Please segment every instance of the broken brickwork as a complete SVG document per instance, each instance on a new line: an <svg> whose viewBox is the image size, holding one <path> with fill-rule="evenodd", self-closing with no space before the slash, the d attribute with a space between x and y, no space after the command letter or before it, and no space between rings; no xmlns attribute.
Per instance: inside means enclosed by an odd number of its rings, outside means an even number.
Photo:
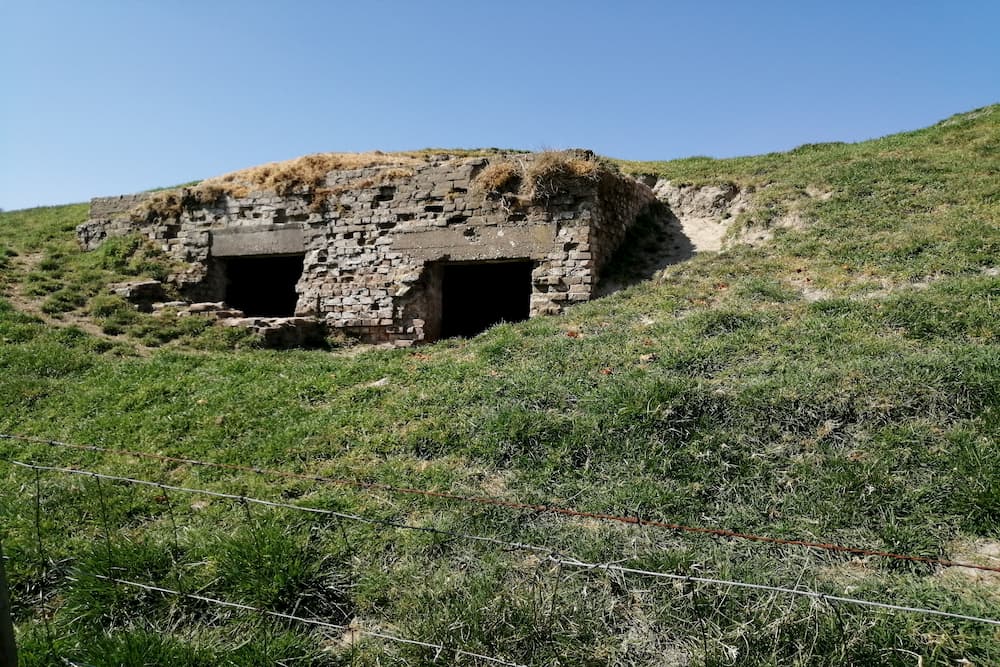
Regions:
<svg viewBox="0 0 1000 667"><path fill-rule="evenodd" d="M165 196L157 193L93 199L90 220L77 228L81 246L92 250L109 237L140 233L188 268L170 278L190 301L220 302L238 298L252 307L254 292L279 304L288 297L288 316L315 318L330 328L370 341L402 344L439 338L442 331L442 293L448 290L448 266L516 262L526 265L527 316L558 313L571 304L591 299L602 268L637 217L655 205L654 193L646 186L598 162L590 152L574 151L565 153L456 155L428 154L412 157L387 156L361 168L332 170L317 181L273 189L236 179L212 181ZM480 177L493 165L504 165L512 176L499 186ZM290 280L284 295L270 294L269 275L276 281ZM280 266L267 258L285 258ZM249 285L242 293L237 279Z"/></svg>

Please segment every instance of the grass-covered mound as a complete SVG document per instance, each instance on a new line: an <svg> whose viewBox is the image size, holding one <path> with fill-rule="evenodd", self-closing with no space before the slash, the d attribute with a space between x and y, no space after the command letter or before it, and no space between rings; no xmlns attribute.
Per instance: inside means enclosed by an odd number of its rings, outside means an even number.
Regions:
<svg viewBox="0 0 1000 667"><path fill-rule="evenodd" d="M623 165L687 184L730 182L755 190L755 209L733 224L765 227L793 205L804 222L799 229L776 228L771 243L700 256L667 269L661 277L553 317L499 326L472 340L449 340L414 351L262 351L209 333L115 309L100 292L108 280L168 270L152 248L111 246L89 255L75 250L72 227L86 217L83 205L5 213L0 219L0 431L503 499L994 565L1000 534L1000 346L996 335L1000 312L1000 107L989 107L922 130L853 145L828 143L760 157ZM1000 663L1000 635L996 626L842 605L787 595L567 568L534 554L459 539L51 473L34 474L0 462L0 516L24 664L142 664L427 664L433 650L366 639L104 583L92 576L105 574L480 652L526 664L900 664ZM1000 574L736 540L209 469L0 440L0 456L197 487L551 547L566 556L645 569L816 590L832 594L1000 619ZM443 662L476 663L444 653Z"/></svg>

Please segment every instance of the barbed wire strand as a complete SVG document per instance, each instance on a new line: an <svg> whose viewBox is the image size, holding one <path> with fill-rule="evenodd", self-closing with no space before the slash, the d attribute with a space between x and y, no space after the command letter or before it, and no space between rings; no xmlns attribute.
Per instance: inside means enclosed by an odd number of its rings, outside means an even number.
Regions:
<svg viewBox="0 0 1000 667"><path fill-rule="evenodd" d="M724 538L799 547L871 557L876 557L946 567L958 567L1000 573L1000 567L921 556L828 543L760 535L726 529L687 525L629 516L584 511L556 506L518 502L483 496L468 496L456 493L395 486L382 483L329 477L234 464L219 463L152 453L102 447L95 445L82 445L35 437L0 433L0 438L67 448L213 468L358 488L366 490L376 490L399 494L420 496L541 513L651 527L685 533L709 535Z"/></svg>
<svg viewBox="0 0 1000 667"><path fill-rule="evenodd" d="M54 467L9 460L11 464L29 469L55 472L92 477L196 494L201 494L278 508L297 510L310 513L328 515L367 523L438 534L449 537L493 544L516 550L530 551L545 554L547 559L555 563L585 570L602 570L688 582L797 595L829 602L837 602L904 612L929 615L1000 626L1000 619L980 617L926 608L909 606L827 594L807 589L782 587L756 583L653 571L627 567L614 563L591 563L572 558L566 558L560 550L545 546L509 541L461 532L366 517L324 509L296 505L207 490L167 485L151 481L104 474L80 469Z"/></svg>
<svg viewBox="0 0 1000 667"><path fill-rule="evenodd" d="M452 653L511 667L528 667L525 665L449 646L416 640L365 629L279 612L241 603L237 603L200 595L103 575L89 574L94 578L141 589L152 592L157 592L195 600L219 606L257 613L271 617L313 625L343 632L356 633L393 642L418 646ZM78 581L77 578L67 577L72 581Z"/></svg>
<svg viewBox="0 0 1000 667"><path fill-rule="evenodd" d="M204 495L276 508L289 509L310 513L331 516L363 523L439 534L447 536L489 543L499 546L535 551L546 554L552 554L552 549L515 542L510 542L484 536L478 536L423 526L417 526L387 519L379 519L321 508L310 507L203 489L171 485L147 480L112 475L74 468L67 468L40 465L13 460L6 460L9 464L33 470L56 472L122 482L180 492Z"/></svg>
<svg viewBox="0 0 1000 667"><path fill-rule="evenodd" d="M804 596L828 602L840 602L889 610L924 614L1000 626L1000 619L994 619L961 614L925 608L915 607L833 595L807 589L782 587L748 582L726 580L704 577L683 575L631 568L611 563L589 563L577 560L556 559L550 557L550 560L569 566L592 570L607 570L627 574L632 574L680 581L701 583Z"/></svg>

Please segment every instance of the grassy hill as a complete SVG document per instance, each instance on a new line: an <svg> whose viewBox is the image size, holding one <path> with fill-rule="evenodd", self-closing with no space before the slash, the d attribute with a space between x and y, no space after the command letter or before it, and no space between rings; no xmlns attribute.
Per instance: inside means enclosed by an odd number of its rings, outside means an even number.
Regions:
<svg viewBox="0 0 1000 667"><path fill-rule="evenodd" d="M949 118L933 127L857 144L807 145L786 153L725 160L698 158L659 163L622 163L623 169L692 184L732 183L754 193L754 208L734 221L734 229L774 227L771 242L696 256L643 283L557 316L497 327L471 340L449 340L414 350L266 351L193 320L156 321L101 293L109 280L168 271L162 256L128 238L84 255L76 247L72 229L87 216L85 204L0 214L0 432L543 505L997 566L1000 559L1000 105ZM374 519L545 546L560 558L448 536L52 472L31 472L0 461L0 523L24 664L142 665L288 664L323 665L428 664L434 650L333 631L105 582L93 575L108 575L472 651L531 665L918 664L1000 664L1000 628L988 624L834 603L818 599L558 564L567 558L661 572L755 583L1000 619L1000 573L763 543L415 495L1 440L0 458L88 470L355 514ZM803 223L792 229L773 224L792 209ZM487 664L444 651L443 664Z"/></svg>

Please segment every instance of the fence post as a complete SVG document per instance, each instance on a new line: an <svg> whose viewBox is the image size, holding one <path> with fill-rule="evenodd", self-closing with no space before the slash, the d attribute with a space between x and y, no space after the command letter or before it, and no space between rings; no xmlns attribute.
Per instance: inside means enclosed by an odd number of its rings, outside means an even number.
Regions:
<svg viewBox="0 0 1000 667"><path fill-rule="evenodd" d="M10 601L3 551L2 540L0 540L0 666L5 667L17 667L18 663L17 651L15 643Z"/></svg>

